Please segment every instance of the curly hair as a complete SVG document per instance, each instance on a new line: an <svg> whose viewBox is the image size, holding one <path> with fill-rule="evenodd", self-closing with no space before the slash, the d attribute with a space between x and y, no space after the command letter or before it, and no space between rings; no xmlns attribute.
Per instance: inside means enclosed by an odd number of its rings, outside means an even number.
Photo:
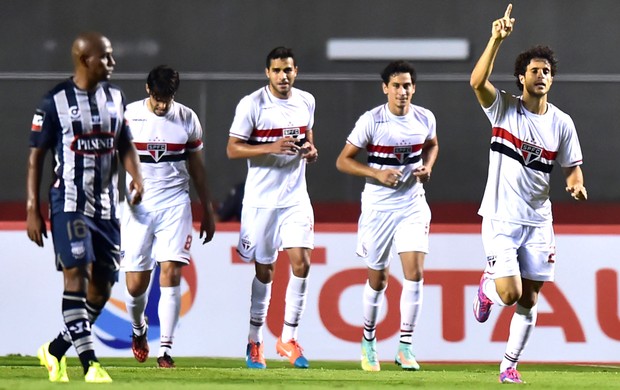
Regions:
<svg viewBox="0 0 620 390"><path fill-rule="evenodd" d="M381 77L384 83L388 85L391 77L396 74L403 73L409 73L411 77L412 83L415 84L417 75L415 70L412 64L408 62L402 60L398 60L389 63L381 73Z"/></svg>
<svg viewBox="0 0 620 390"><path fill-rule="evenodd" d="M517 78L516 83L520 91L524 89L519 79L519 75L525 75L527 67L532 59L545 59L551 66L551 75L555 77L558 61L553 51L549 46L537 45L523 52L518 55L515 62L514 75Z"/></svg>

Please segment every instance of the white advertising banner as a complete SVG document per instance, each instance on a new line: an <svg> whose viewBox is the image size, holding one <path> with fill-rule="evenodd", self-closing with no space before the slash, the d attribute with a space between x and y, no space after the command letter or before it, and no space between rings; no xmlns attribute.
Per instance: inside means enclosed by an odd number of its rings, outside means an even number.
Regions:
<svg viewBox="0 0 620 390"><path fill-rule="evenodd" d="M620 227L581 229L557 229L556 283L546 283L541 293L537 326L521 361L548 362L620 363L620 328L619 259ZM472 304L485 261L478 227L469 225L438 226L431 227L430 252L425 261L423 307L413 339L415 353L420 362L481 362L502 360L512 309L493 307L491 318L484 324L477 323L472 314ZM182 311L173 348L173 356L244 357L249 323L249 304L253 265L242 262L236 255L238 224L219 224L214 240L203 246L196 231L192 248L192 264L184 269ZM366 277L365 264L355 256L355 224L318 224L310 274L307 306L299 330L299 340L308 359L359 360L362 332L361 296ZM61 309L62 275L54 269L52 239L46 240L44 249L30 243L22 226L0 231L0 245L3 249L4 293L0 295L0 334L5 335L0 346L0 355L14 354L33 355L41 344L52 339L62 327ZM131 327L124 305L124 280L121 274L121 280L114 288L113 297L95 324L96 351L99 356L132 356L130 348ZM380 360L392 360L398 344L399 304L402 276L399 260L395 257L378 332L378 351ZM268 319L265 329L265 354L267 359L281 358L275 353L275 342L281 331L284 308L284 296L290 268L286 254L281 254L277 267ZM158 283L155 279L147 311L150 326L149 337L152 352L159 346L159 322L157 318Z"/></svg>

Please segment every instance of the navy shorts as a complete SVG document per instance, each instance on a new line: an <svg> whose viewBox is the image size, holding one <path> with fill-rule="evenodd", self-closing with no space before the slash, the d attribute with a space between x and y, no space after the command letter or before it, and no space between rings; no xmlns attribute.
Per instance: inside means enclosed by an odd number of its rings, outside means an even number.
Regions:
<svg viewBox="0 0 620 390"><path fill-rule="evenodd" d="M117 282L120 265L120 227L118 219L105 220L91 218L77 212L62 212L51 215L51 229L55 252L56 266L58 270L71 268L93 262L93 272L106 274L111 282Z"/></svg>

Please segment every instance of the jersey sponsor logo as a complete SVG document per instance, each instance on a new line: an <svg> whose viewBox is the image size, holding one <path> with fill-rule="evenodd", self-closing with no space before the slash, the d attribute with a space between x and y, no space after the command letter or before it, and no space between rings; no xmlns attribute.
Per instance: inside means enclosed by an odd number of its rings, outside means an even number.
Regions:
<svg viewBox="0 0 620 390"><path fill-rule="evenodd" d="M112 153L114 149L114 137L112 133L89 133L76 136L71 145L71 150L78 154L87 155L95 155L95 156Z"/></svg>
<svg viewBox="0 0 620 390"><path fill-rule="evenodd" d="M523 156L525 165L527 165L533 161L537 160L541 157L543 150L541 147L529 143L523 142L520 148L522 156Z"/></svg>
<svg viewBox="0 0 620 390"><path fill-rule="evenodd" d="M76 106L73 106L69 107L69 114L72 122L73 121L77 121L81 119L81 114L79 108Z"/></svg>
<svg viewBox="0 0 620 390"><path fill-rule="evenodd" d="M290 137L297 138L301 133L301 129L298 127L293 127L289 128L284 128L282 129L283 135L283 137Z"/></svg>
<svg viewBox="0 0 620 390"><path fill-rule="evenodd" d="M404 163L408 156L412 153L413 149L411 145L407 145L409 146L395 146L394 149L394 154L396 158L400 163Z"/></svg>
<svg viewBox="0 0 620 390"><path fill-rule="evenodd" d="M39 132L42 130L42 126L45 118L45 112L41 111L42 110L37 110L34 115L32 121L31 131Z"/></svg>
<svg viewBox="0 0 620 390"><path fill-rule="evenodd" d="M146 148L147 152L151 155L157 163L166 152L167 150L167 144L165 143L149 143Z"/></svg>

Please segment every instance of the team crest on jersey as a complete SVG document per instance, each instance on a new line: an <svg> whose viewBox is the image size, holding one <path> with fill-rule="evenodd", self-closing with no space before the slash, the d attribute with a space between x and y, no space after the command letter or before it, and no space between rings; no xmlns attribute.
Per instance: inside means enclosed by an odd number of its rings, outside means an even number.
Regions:
<svg viewBox="0 0 620 390"><path fill-rule="evenodd" d="M400 163L404 163L408 157L412 152L412 147L413 146L410 145L406 146L398 146L394 147L394 154L396 158Z"/></svg>
<svg viewBox="0 0 620 390"><path fill-rule="evenodd" d="M290 128L284 128L283 131L283 137L290 137L297 138L301 133L301 131L299 127L292 127Z"/></svg>
<svg viewBox="0 0 620 390"><path fill-rule="evenodd" d="M520 150L524 160L525 166L532 162L540 158L542 154L543 149L536 145L524 142L521 146Z"/></svg>
<svg viewBox="0 0 620 390"><path fill-rule="evenodd" d="M33 117L31 129L32 131L39 132L42 130L42 126L45 118L45 112L41 110L37 110L34 115Z"/></svg>
<svg viewBox="0 0 620 390"><path fill-rule="evenodd" d="M157 163L166 152L167 150L167 144L163 143L149 143L147 146L147 151L153 158Z"/></svg>
<svg viewBox="0 0 620 390"><path fill-rule="evenodd" d="M493 268L496 262L497 258L497 256L495 255L490 255L492 256L487 256L487 263L489 267L489 268Z"/></svg>
<svg viewBox="0 0 620 390"><path fill-rule="evenodd" d="M107 110L111 117L114 118L117 116L117 110L115 105L114 102L107 102L106 104Z"/></svg>

